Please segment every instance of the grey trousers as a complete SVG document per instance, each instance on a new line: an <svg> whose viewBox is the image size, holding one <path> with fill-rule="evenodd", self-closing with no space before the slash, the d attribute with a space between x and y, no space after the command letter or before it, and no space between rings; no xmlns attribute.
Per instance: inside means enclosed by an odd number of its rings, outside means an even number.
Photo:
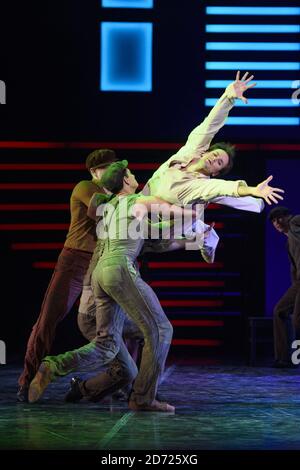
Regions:
<svg viewBox="0 0 300 470"><path fill-rule="evenodd" d="M72 372L85 372L107 367L107 370L83 382L80 386L82 394L90 400L97 401L105 396L126 385L132 383L137 374L137 367L124 343L122 335L134 338L138 341L144 341L141 332L134 323L127 319L121 308L106 295L96 303L91 286L91 276L99 257L99 253L96 249L83 281L83 291L80 302L78 321L79 327L84 337L88 340L89 344L75 350L64 353L57 356L45 356L44 361L51 362L55 377L64 376Z"/></svg>
<svg viewBox="0 0 300 470"><path fill-rule="evenodd" d="M124 314L117 304L112 304L110 299L107 295L107 299L102 301L100 322L96 316L96 322L97 334L93 341L82 347L56 356L45 356L44 361L51 363L51 369L53 373L52 380L60 376L64 376L72 372L83 372L94 371L100 367L107 368L107 370L98 375L96 381L94 377L83 382L80 386L82 394L90 400L97 401L112 393L122 387L133 382L138 372L136 364L125 345L122 336L124 322L125 318Z"/></svg>
<svg viewBox="0 0 300 470"><path fill-rule="evenodd" d="M273 320L274 334L274 341L275 359L277 360L286 362L291 360L291 341L294 339L300 339L300 281L295 281L281 298L275 307ZM290 335L289 328L289 320L291 317L293 330Z"/></svg>
<svg viewBox="0 0 300 470"><path fill-rule="evenodd" d="M82 295L81 293L78 315L77 320L78 326L83 336L90 342L95 339L97 330L97 323L100 324L101 320L101 306L98 305L98 311L96 306L92 283L92 274L98 262L101 255L98 245L95 250L86 273L83 280ZM128 317L124 316L123 333L123 337L127 340L134 340L138 343L143 343L143 335L137 326Z"/></svg>
<svg viewBox="0 0 300 470"><path fill-rule="evenodd" d="M136 324L143 334L144 340L140 369L133 385L133 391L130 399L141 405L151 404L156 395L159 377L161 372L164 368L172 337L173 329L162 308L156 295L149 285L144 282L135 267L127 257L121 256L110 256L110 258L102 257L92 275L92 285L97 309L103 309L103 303L112 305L106 311L114 311L117 303L130 319ZM111 334L107 343L108 348L115 349L116 338Z"/></svg>

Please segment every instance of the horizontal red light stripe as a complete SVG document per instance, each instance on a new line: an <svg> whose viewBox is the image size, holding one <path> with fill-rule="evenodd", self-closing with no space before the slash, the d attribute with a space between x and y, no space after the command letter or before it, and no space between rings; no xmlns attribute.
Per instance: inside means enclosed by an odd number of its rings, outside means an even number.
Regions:
<svg viewBox="0 0 300 470"><path fill-rule="evenodd" d="M48 142L34 141L36 142L30 141L0 141L0 148L7 149L54 149L67 148L67 145L65 143L53 142Z"/></svg>
<svg viewBox="0 0 300 470"><path fill-rule="evenodd" d="M222 205L213 203L209 203L208 208L207 206L206 210L209 209L214 210L218 210L222 209Z"/></svg>
<svg viewBox="0 0 300 470"><path fill-rule="evenodd" d="M4 141L0 142L0 148L5 149L55 149L68 148L68 145L64 142L40 142L20 141Z"/></svg>
<svg viewBox="0 0 300 470"><path fill-rule="evenodd" d="M0 224L0 231L29 231L34 230L38 231L43 230L52 230L56 231L63 230L68 230L69 226L69 224Z"/></svg>
<svg viewBox="0 0 300 470"><path fill-rule="evenodd" d="M52 211L69 210L70 207L69 204L0 204L0 211Z"/></svg>
<svg viewBox="0 0 300 470"><path fill-rule="evenodd" d="M164 142L54 142L32 141L0 141L0 148L11 149L9 148L18 149L88 149L103 148L126 149L140 149L175 150L180 148L184 143ZM236 144L236 148L243 150L254 150L258 148L258 144Z"/></svg>
<svg viewBox="0 0 300 470"><path fill-rule="evenodd" d="M72 164L44 163L46 164L40 163L32 163L28 164L14 163L7 163L3 164L0 164L0 171L31 171L38 170L36 171L42 170L40 171L49 170L54 170L61 171L66 170L70 171L75 170L79 170L81 171L86 170L86 166L83 164ZM133 163L129 164L129 168L133 170L153 170L157 169L160 165L160 163Z"/></svg>
<svg viewBox="0 0 300 470"><path fill-rule="evenodd" d="M220 320L171 320L171 322L173 326L195 327L220 327L224 326L224 322Z"/></svg>
<svg viewBox="0 0 300 470"><path fill-rule="evenodd" d="M41 170L82 170L86 169L85 165L83 164L51 164L47 163L43 164L28 164L15 163L11 164L0 164L0 170L5 171L20 171L20 170L24 171Z"/></svg>
<svg viewBox="0 0 300 470"><path fill-rule="evenodd" d="M149 284L153 287L222 287L226 284L222 281L180 281L169 280L165 281L153 281Z"/></svg>
<svg viewBox="0 0 300 470"><path fill-rule="evenodd" d="M149 262L148 264L149 268L155 269L184 268L191 268L210 269L223 268L224 264L220 262L211 263L211 264L204 262Z"/></svg>
<svg viewBox="0 0 300 470"><path fill-rule="evenodd" d="M56 264L56 262L34 262L32 266L37 269L54 269Z"/></svg>
<svg viewBox="0 0 300 470"><path fill-rule="evenodd" d="M257 144L240 143L235 145L238 150L257 150L258 146Z"/></svg>
<svg viewBox="0 0 300 470"><path fill-rule="evenodd" d="M217 229L223 229L224 227L224 223L222 222L215 222L214 228Z"/></svg>
<svg viewBox="0 0 300 470"><path fill-rule="evenodd" d="M300 144L262 144L258 147L263 150L268 150L283 151L281 150L288 151L295 151L300 150Z"/></svg>
<svg viewBox="0 0 300 470"><path fill-rule="evenodd" d="M15 243L11 245L11 249L14 251L19 251L44 250L59 250L63 248L64 244L62 243Z"/></svg>
<svg viewBox="0 0 300 470"><path fill-rule="evenodd" d="M202 339L176 339L172 340L172 345L177 346L199 346L206 347L221 346L222 342L218 340Z"/></svg>
<svg viewBox="0 0 300 470"><path fill-rule="evenodd" d="M177 149L183 144L181 143L146 142L53 142L31 141L0 141L0 148L9 149L91 149L102 148L125 149L138 149L170 150Z"/></svg>
<svg viewBox="0 0 300 470"><path fill-rule="evenodd" d="M224 302L219 300L161 300L160 302L162 306L167 307L222 307L224 304Z"/></svg>
<svg viewBox="0 0 300 470"><path fill-rule="evenodd" d="M103 148L126 149L140 149L174 150L179 149L184 143L164 142L57 142L35 141L0 141L0 148L7 149L90 149ZM274 149L275 150L300 150L300 144L261 144L239 143L235 146L240 150Z"/></svg>
<svg viewBox="0 0 300 470"><path fill-rule="evenodd" d="M77 183L1 183L0 186L0 190L70 190L74 188Z"/></svg>
<svg viewBox="0 0 300 470"><path fill-rule="evenodd" d="M133 170L156 170L162 164L160 163L129 163L129 168Z"/></svg>

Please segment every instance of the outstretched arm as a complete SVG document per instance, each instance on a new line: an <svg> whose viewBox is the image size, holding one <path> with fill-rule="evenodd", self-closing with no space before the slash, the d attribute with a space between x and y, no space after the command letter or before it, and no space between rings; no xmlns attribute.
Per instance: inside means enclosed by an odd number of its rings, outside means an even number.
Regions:
<svg viewBox="0 0 300 470"><path fill-rule="evenodd" d="M244 95L244 94L247 90L256 86L256 82L250 85L249 83L253 80L254 76L255 75L252 75L248 78L247 79L248 73L247 71L243 76L241 80L240 77L240 71L238 71L236 75L236 80L227 86L225 93L227 95L228 99L240 99L246 104L248 104L248 100Z"/></svg>
<svg viewBox="0 0 300 470"><path fill-rule="evenodd" d="M269 178L255 187L248 186L245 181L241 180L232 181L212 178L208 179L202 178L197 178L186 181L180 186L180 190L176 194L179 204L185 206L189 204L210 202L216 198L227 196L237 197L252 196L263 199L269 204L277 202L277 199L283 199L279 193L284 193L284 191L278 188L271 188L268 184L272 177ZM164 199L168 199L168 194L170 190L166 183L159 188L159 196Z"/></svg>
<svg viewBox="0 0 300 470"><path fill-rule="evenodd" d="M269 206L273 203L277 204L279 200L284 200L280 193L284 193L284 190L279 188L274 188L269 186L269 182L273 179L273 176L269 176L266 180L259 184L255 187L251 187L246 185L239 185L238 192L239 196L253 196L264 199Z"/></svg>
<svg viewBox="0 0 300 470"><path fill-rule="evenodd" d="M209 147L212 140L216 134L224 125L230 111L234 105L235 99L240 99L245 103L249 102L243 94L249 89L255 86L255 83L251 84L250 83L254 77L252 74L248 79L248 73L247 71L240 80L240 72L237 72L235 81L228 85L225 91L203 122L191 132L186 143L176 154L172 156L169 162L184 162L189 160L194 156L200 156L196 154L205 152Z"/></svg>

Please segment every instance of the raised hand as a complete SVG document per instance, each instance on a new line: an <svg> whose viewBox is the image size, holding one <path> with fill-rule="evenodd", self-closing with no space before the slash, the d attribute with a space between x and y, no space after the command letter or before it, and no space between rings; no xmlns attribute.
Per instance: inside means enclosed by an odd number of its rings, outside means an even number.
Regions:
<svg viewBox="0 0 300 470"><path fill-rule="evenodd" d="M251 75L248 79L247 77L249 73L250 72L246 72L243 76L241 80L240 77L240 71L238 71L236 75L236 80L229 85L227 86L226 91L229 97L232 98L236 98L241 99L246 105L248 102L247 98L243 96L243 93L249 89L255 87L257 83L254 83L250 85L248 85L250 81L254 78L254 75Z"/></svg>
<svg viewBox="0 0 300 470"><path fill-rule="evenodd" d="M258 197L263 198L270 206L273 203L277 204L279 200L283 200L283 197L279 194L277 193L284 193L284 190L283 190L279 188L274 188L270 186L269 187L269 183L273 178L272 174L265 180L261 183L256 186L255 191L255 196Z"/></svg>

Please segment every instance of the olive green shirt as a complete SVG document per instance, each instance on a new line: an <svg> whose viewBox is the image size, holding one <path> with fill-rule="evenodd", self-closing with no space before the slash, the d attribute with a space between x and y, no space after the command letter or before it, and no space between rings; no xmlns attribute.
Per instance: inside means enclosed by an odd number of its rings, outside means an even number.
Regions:
<svg viewBox="0 0 300 470"><path fill-rule="evenodd" d="M96 238L95 221L90 218L87 213L89 204L92 197L95 193L103 193L102 188L100 187L91 180L86 180L78 183L73 190L70 200L71 220L69 229L65 243L65 247L90 252L94 251L96 243Z"/></svg>

